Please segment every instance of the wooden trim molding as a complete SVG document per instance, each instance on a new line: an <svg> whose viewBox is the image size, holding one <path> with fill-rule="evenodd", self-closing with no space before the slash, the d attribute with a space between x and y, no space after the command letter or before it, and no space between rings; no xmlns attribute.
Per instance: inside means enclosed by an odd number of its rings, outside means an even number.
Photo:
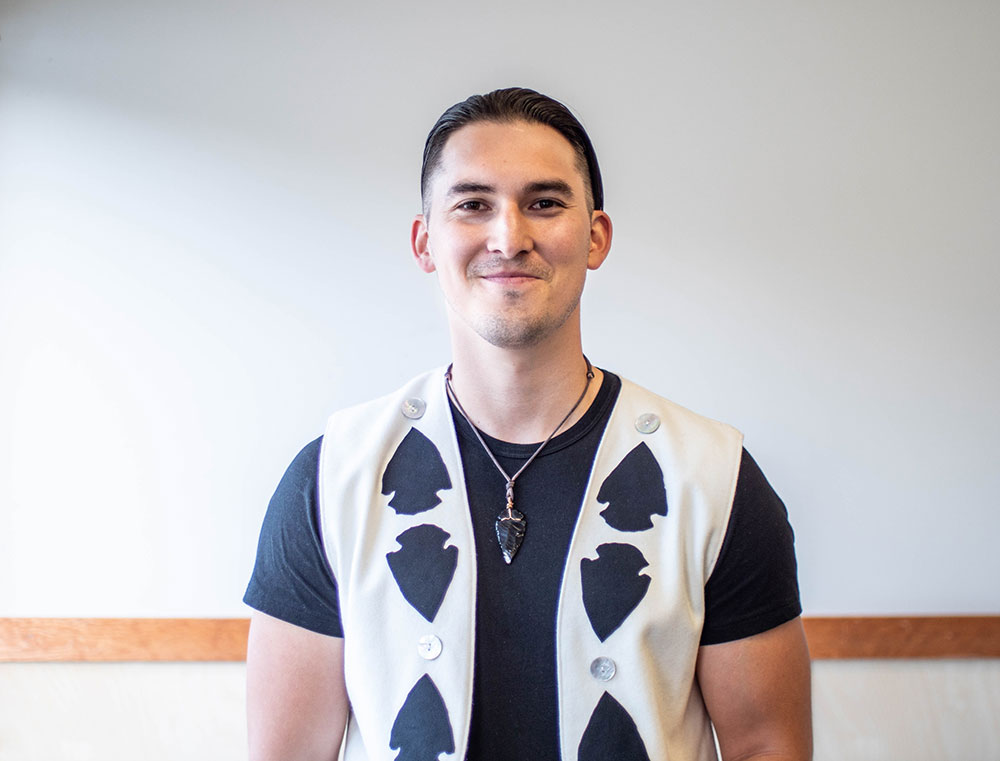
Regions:
<svg viewBox="0 0 1000 761"><path fill-rule="evenodd" d="M1000 658L1000 616L940 616L936 617L813 617L803 618L812 659L931 658Z"/></svg>
<svg viewBox="0 0 1000 761"><path fill-rule="evenodd" d="M245 661L249 619L71 618L0 618L0 662L8 661Z"/></svg>
<svg viewBox="0 0 1000 761"><path fill-rule="evenodd" d="M247 619L55 618L0 618L0 662L199 661L243 661L246 656L246 643L249 623ZM934 617L804 617L805 630L813 659L930 658L1000 658L1000 616L942 616Z"/></svg>

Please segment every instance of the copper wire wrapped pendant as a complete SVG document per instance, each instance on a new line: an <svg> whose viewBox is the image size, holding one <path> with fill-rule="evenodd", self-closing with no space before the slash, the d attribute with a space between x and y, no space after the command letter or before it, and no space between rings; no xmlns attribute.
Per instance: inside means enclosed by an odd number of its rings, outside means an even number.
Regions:
<svg viewBox="0 0 1000 761"><path fill-rule="evenodd" d="M513 508L512 504L508 503L507 508L498 517L495 524L498 542L506 563L510 564L521 545L525 534L526 526L526 520L523 514Z"/></svg>

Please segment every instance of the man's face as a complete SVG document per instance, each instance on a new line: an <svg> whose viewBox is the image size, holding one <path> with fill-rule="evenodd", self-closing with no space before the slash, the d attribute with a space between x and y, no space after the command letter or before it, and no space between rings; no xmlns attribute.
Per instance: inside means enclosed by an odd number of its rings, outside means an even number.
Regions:
<svg viewBox="0 0 1000 761"><path fill-rule="evenodd" d="M447 141L429 188L429 212L413 221L412 246L419 265L427 272L436 272L450 310L453 328L468 329L495 346L510 348L534 345L566 329L577 330L579 303L587 270L599 267L610 248L611 222L603 211L588 212L585 183L572 145L557 131L545 125L523 122L505 123L477 122L458 129Z"/></svg>

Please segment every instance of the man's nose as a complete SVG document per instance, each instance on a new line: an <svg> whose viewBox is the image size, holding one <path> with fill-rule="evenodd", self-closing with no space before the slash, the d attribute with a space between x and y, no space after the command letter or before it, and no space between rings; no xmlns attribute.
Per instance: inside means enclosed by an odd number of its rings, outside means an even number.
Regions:
<svg viewBox="0 0 1000 761"><path fill-rule="evenodd" d="M487 246L491 253L497 253L507 258L512 258L532 250L533 244L529 220L526 219L521 209L512 204L498 210L490 224Z"/></svg>

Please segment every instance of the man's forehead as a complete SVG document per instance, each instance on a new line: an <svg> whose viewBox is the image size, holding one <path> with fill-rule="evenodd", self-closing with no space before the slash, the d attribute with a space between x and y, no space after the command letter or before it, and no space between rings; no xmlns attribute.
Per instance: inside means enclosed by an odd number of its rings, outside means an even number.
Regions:
<svg viewBox="0 0 1000 761"><path fill-rule="evenodd" d="M509 123L487 122L476 122L462 127L450 135L443 148L436 175L448 174L447 190L459 184L491 184L487 175L500 171L516 172L524 176L525 183L562 183L567 185L577 180L584 183L583 170L576 151L567 139L556 130L544 124L518 121Z"/></svg>

